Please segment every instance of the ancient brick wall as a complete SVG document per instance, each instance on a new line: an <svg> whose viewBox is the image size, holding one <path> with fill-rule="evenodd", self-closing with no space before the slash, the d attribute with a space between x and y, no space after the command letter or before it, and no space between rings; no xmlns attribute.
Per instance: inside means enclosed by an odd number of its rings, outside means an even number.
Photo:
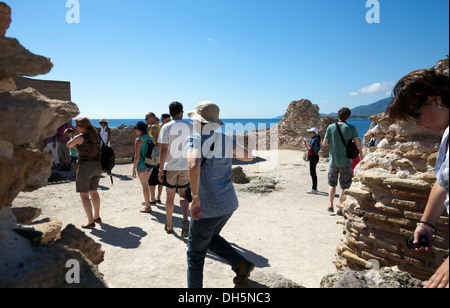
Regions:
<svg viewBox="0 0 450 308"><path fill-rule="evenodd" d="M380 140L378 147L365 148L365 158L355 170L354 185L346 192L347 198L343 205L344 218L341 222L344 227L344 239L338 244L335 265L340 268L363 269L368 266L367 260L376 260L382 266L397 266L417 278L425 280L429 279L448 256L449 236L449 218L446 212L442 214L437 227L438 236L433 245L433 253L419 252L407 248L405 238L413 236L417 223L421 218L427 203L432 186L436 181L434 168L438 154L442 133L436 133L418 127L415 123L389 124L387 117L381 114L370 119L379 123L379 131L365 135L365 145L372 137ZM439 62L434 69L448 75L448 58Z"/></svg>
<svg viewBox="0 0 450 308"><path fill-rule="evenodd" d="M339 243L335 262L337 267L348 267L354 269L362 269L368 260L373 259L378 261L381 266L396 266L418 278L427 280L448 256L448 241L449 237L448 218L444 212L437 227L438 234L433 253L419 252L407 248L405 238L413 236L414 230L424 211L432 186L435 182L434 168L439 148L439 143L441 135L419 128L415 124L403 125L388 125L386 117L381 116L372 118L380 123L380 129L374 137L381 139L378 147L373 147L366 150L366 156L355 171L354 183L348 191L344 209L345 218L343 221L345 238Z"/></svg>
<svg viewBox="0 0 450 308"><path fill-rule="evenodd" d="M323 116L319 114L319 106L312 104L308 99L301 99L303 100L291 102L282 120L277 127L278 129L278 143L279 149L285 149L306 151L303 143L303 139L310 139L307 130L313 127L317 128L322 139L323 140L328 126L336 122L338 118ZM319 156L326 157L329 155L328 148L322 148Z"/></svg>
<svg viewBox="0 0 450 308"><path fill-rule="evenodd" d="M18 90L25 89L29 87L36 89L40 93L51 99L56 99L66 101L71 101L71 86L70 82L60 81L51 81L45 80L33 79L22 77L18 77L14 77L14 81Z"/></svg>

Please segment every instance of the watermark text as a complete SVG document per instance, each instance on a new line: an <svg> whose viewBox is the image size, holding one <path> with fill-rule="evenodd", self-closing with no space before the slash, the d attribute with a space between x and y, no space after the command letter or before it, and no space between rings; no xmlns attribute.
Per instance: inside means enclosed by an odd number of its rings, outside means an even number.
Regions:
<svg viewBox="0 0 450 308"><path fill-rule="evenodd" d="M366 15L366 22L370 24L376 23L374 24L379 24L381 19L380 16L380 4L378 0L367 0L366 4L366 8L370 8Z"/></svg>
<svg viewBox="0 0 450 308"><path fill-rule="evenodd" d="M79 284L80 282L80 265L78 260L75 259L71 259L66 262L66 268L70 268L69 269L66 274L65 278L67 283L70 284Z"/></svg>
<svg viewBox="0 0 450 308"><path fill-rule="evenodd" d="M78 25L80 22L80 4L78 0L67 0L66 4L66 8L70 8L69 9L66 14L66 22L69 24L77 23Z"/></svg>

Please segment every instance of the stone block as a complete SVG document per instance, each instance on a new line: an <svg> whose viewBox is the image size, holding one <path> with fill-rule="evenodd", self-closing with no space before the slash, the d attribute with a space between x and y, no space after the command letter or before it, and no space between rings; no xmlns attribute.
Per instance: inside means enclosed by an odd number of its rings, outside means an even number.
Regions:
<svg viewBox="0 0 450 308"><path fill-rule="evenodd" d="M398 187L402 188L406 188L414 190L423 191L427 191L431 189L430 184L424 181L420 180L403 179L397 178L387 178L383 180L383 184L393 187L398 188Z"/></svg>

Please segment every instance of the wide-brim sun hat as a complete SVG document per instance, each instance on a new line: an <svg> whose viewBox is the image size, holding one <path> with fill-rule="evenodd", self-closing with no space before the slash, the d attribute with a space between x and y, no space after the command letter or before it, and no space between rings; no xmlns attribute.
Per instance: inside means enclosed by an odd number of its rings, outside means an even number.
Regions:
<svg viewBox="0 0 450 308"><path fill-rule="evenodd" d="M107 119L102 119L97 123L101 124L99 123L105 123L109 125L110 124L109 121L105 120Z"/></svg>
<svg viewBox="0 0 450 308"><path fill-rule="evenodd" d="M225 123L219 119L220 109L216 104L210 101L199 102L194 111L188 112L189 118L195 121L199 121L205 124L216 124L220 126L224 125Z"/></svg>

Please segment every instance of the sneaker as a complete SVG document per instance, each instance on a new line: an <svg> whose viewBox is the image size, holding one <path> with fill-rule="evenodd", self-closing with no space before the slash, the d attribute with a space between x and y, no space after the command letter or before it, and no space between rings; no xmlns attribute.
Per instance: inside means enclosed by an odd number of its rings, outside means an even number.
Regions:
<svg viewBox="0 0 450 308"><path fill-rule="evenodd" d="M233 282L236 286L238 286L248 279L252 271L254 270L255 266L254 264L245 259L242 259L238 265L234 270L236 274L236 277L234 277Z"/></svg>
<svg viewBox="0 0 450 308"><path fill-rule="evenodd" d="M187 238L189 235L189 221L185 220L182 223L182 229L181 236L185 238Z"/></svg>
<svg viewBox="0 0 450 308"><path fill-rule="evenodd" d="M317 190L311 189L307 191L307 194L316 194L319 192Z"/></svg>
<svg viewBox="0 0 450 308"><path fill-rule="evenodd" d="M328 212L333 213L334 213L334 207L328 207Z"/></svg>

